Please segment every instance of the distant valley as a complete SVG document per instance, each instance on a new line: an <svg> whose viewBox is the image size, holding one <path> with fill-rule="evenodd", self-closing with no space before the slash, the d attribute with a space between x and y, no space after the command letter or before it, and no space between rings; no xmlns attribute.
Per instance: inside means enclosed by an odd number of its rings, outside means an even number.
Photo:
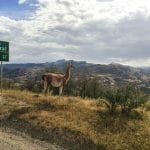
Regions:
<svg viewBox="0 0 150 150"><path fill-rule="evenodd" d="M100 82L103 84L108 86L121 85L128 83L133 83L137 85L143 90L147 93L150 93L150 67L144 68L136 68L113 63L108 65L88 63L84 61L63 60L59 60L55 62L45 63L37 63L17 64L5 64L3 69L4 71L4 78L6 83L11 85L12 83L14 87L15 86L20 86L24 84L27 81L32 80L30 81L35 81L35 84L41 82L41 75L48 72L55 72L64 73L67 65L71 62L74 66L75 67L72 74L72 80L78 81L81 78L86 78L87 81L91 79L95 78Z"/></svg>

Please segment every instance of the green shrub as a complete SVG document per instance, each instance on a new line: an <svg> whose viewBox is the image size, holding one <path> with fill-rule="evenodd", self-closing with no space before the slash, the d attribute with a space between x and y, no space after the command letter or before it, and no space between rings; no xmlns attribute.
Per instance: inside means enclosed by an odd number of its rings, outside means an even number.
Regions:
<svg viewBox="0 0 150 150"><path fill-rule="evenodd" d="M114 88L109 88L105 89L104 94L104 98L105 96L106 101L104 101L104 102L108 108L111 113L115 111L117 105L118 99L118 93L117 95L118 90L115 86Z"/></svg>
<svg viewBox="0 0 150 150"><path fill-rule="evenodd" d="M150 100L149 100L145 103L144 107L146 111L150 111Z"/></svg>
<svg viewBox="0 0 150 150"><path fill-rule="evenodd" d="M144 104L147 100L146 96L143 94L142 93L135 85L124 85L126 86L115 87L106 89L104 96L107 101L107 103L105 103L108 108L109 108L110 112L114 112L117 106L119 106L121 107L121 111L122 113L126 113L128 114L134 109Z"/></svg>
<svg viewBox="0 0 150 150"><path fill-rule="evenodd" d="M134 85L125 85L127 86L120 87L118 90L119 97L118 102L118 103L121 107L121 111L124 113L129 113L134 109L138 107L139 107L144 104L147 100L146 96L139 90L139 88Z"/></svg>

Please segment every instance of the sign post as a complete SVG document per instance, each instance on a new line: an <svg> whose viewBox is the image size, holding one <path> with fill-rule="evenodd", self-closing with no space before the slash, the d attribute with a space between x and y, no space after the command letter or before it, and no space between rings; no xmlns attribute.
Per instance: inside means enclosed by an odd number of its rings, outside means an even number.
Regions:
<svg viewBox="0 0 150 150"><path fill-rule="evenodd" d="M3 67L2 69L3 65L2 67L2 60L1 63L1 93L2 95L3 83Z"/></svg>
<svg viewBox="0 0 150 150"><path fill-rule="evenodd" d="M2 95L3 85L3 67L2 63L3 61L7 61L8 63L9 59L9 42L1 41L0 42L0 54L1 68L1 93Z"/></svg>

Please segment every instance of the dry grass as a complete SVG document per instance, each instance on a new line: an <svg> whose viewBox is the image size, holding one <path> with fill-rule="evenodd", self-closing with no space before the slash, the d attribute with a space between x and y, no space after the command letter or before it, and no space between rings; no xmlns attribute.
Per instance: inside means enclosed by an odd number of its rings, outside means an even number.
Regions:
<svg viewBox="0 0 150 150"><path fill-rule="evenodd" d="M146 111L150 111L150 100L144 105ZM149 98L150 99L150 98Z"/></svg>
<svg viewBox="0 0 150 150"><path fill-rule="evenodd" d="M141 113L136 111L129 117L120 115L119 112L113 115L110 115L102 104L99 104L96 100L88 99L82 99L79 97L64 97L50 96L36 95L30 92L24 91L16 91L10 90L5 92L3 96L6 99L7 103L3 104L0 109L0 115L3 120L10 117L30 123L32 126L47 132L47 134L42 136L48 136L49 140L64 147L68 149L97 149L120 150L128 150L126 149L135 150L150 150L150 117L149 119L150 114L148 110Z"/></svg>

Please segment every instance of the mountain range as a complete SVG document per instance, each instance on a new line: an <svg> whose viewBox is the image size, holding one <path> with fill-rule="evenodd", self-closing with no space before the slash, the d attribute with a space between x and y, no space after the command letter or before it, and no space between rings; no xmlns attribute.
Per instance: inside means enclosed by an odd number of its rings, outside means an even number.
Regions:
<svg viewBox="0 0 150 150"><path fill-rule="evenodd" d="M74 67L72 75L72 78L77 79L81 77L81 76L85 76L87 78L95 78L95 77L102 82L108 85L122 84L129 83L135 83L142 88L144 88L149 94L150 92L150 67L145 67L137 68L129 66L121 65L122 64L112 63L107 65L103 64L97 64L87 63L86 61L82 61L66 60L62 59L55 62L37 63L16 64L5 64L3 68L4 72L4 77L7 79L11 79L17 81L16 79L22 80L33 79L37 77L40 81L40 75L47 72L57 72L64 73L66 68L68 64L72 63Z"/></svg>

